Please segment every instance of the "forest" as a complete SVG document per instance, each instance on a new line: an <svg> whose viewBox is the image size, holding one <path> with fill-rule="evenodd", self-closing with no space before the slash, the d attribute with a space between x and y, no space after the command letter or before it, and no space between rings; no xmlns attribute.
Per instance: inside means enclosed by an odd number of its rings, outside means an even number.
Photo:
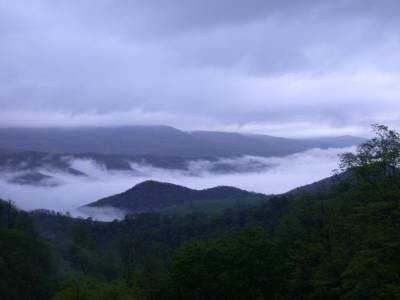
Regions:
<svg viewBox="0 0 400 300"><path fill-rule="evenodd" d="M260 206L226 210L217 214L198 213L182 215L170 215L155 213L130 214L120 221L102 222L91 219L73 218L67 214L43 210L27 212L18 209L9 201L0 201L0 299L75 299L79 300L128 299L400 299L400 133L381 125L374 125L374 137L359 146L356 153L346 153L342 155L336 174L337 181L334 186L323 189L301 189L285 194L272 196Z"/></svg>

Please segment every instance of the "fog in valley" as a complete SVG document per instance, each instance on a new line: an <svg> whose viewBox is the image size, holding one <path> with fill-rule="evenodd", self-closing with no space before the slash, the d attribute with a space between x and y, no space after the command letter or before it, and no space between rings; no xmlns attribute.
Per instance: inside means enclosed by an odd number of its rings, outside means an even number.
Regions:
<svg viewBox="0 0 400 300"><path fill-rule="evenodd" d="M214 162L198 160L189 162L187 170L179 170L155 168L148 165L133 164L134 171L108 171L102 166L90 160L77 159L72 162L74 168L87 174L89 176L74 176L59 172L55 173L48 170L42 170L42 174L51 175L55 181L53 186L38 186L14 184L6 181L7 176L2 176L0 180L0 198L12 200L18 207L26 210L41 209L47 209L64 212L69 212L74 216L88 217L76 208L103 197L122 192L145 180L153 180L173 183L195 189L203 189L223 185L234 186L245 190L269 194L283 193L299 186L309 184L332 175L333 170L337 168L339 154L348 151L353 151L354 147L328 150L314 149L284 157L257 157L245 156L237 158L221 159ZM227 164L239 171L247 166L256 164L263 167L256 170L237 172L216 172L212 169L218 164ZM110 220L123 217L123 213L116 210L99 211L95 217L99 219Z"/></svg>

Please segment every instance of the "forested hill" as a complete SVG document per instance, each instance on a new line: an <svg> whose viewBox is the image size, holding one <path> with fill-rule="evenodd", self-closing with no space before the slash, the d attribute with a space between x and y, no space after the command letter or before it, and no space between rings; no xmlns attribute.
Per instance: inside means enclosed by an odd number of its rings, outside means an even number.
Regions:
<svg viewBox="0 0 400 300"><path fill-rule="evenodd" d="M244 204L248 202L253 204L268 198L266 195L250 192L233 187L223 186L201 190L196 190L173 184L153 181L145 181L122 193L104 198L86 205L89 207L95 207L116 208L124 211L128 213L134 213L154 211L159 211L173 206L190 205L194 205L204 201L209 204L213 202L216 203L227 202L234 206L238 200Z"/></svg>
<svg viewBox="0 0 400 300"><path fill-rule="evenodd" d="M0 128L0 148L9 149L16 149L58 153L94 153L128 155L176 156L196 158L203 157L221 157L246 155L263 156L282 156L317 147L322 148L351 146L359 144L363 139L349 136L333 138L309 139L293 139L273 137L264 135L247 135L235 133L219 132L186 132L167 126L132 126L128 127L93 127L71 128Z"/></svg>
<svg viewBox="0 0 400 300"><path fill-rule="evenodd" d="M174 184L149 180L138 184L128 190L121 193L106 197L90 203L80 208L84 212L89 215L96 216L96 210L92 211L89 208L117 209L126 214L132 214L146 212L156 212L172 214L185 214L197 212L217 213L221 213L224 209L231 208L249 207L258 206L271 199L274 196L251 192L228 186L222 186L201 190L196 190ZM294 196L305 193L313 195L329 194L339 184L346 178L346 174L337 174L305 186L299 187L279 196L284 197L287 195Z"/></svg>
<svg viewBox="0 0 400 300"><path fill-rule="evenodd" d="M17 210L9 203L0 201L0 299L207 299L400 299L400 232L399 228L400 210L400 134L383 126L375 126L376 138L361 145L357 153L345 153L338 168L347 175L322 193L307 189L272 197L261 206L235 210L227 210L221 215L195 214L181 216L152 213L129 215L122 221L99 222L89 219L76 219L55 212L39 211L28 213Z"/></svg>

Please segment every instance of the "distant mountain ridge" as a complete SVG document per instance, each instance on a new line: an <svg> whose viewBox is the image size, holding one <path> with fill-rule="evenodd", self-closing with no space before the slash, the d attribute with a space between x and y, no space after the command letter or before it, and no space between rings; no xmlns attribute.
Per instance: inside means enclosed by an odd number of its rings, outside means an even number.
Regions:
<svg viewBox="0 0 400 300"><path fill-rule="evenodd" d="M251 192L234 187L228 186L219 186L207 189L197 190L174 184L149 180L138 184L124 192L97 200L86 205L80 208L90 213L90 208L110 208L122 210L127 214L148 212L152 211L172 213L186 212L190 213L206 207L217 210L214 212L208 209L208 213L221 212L227 208L232 208L238 205L249 207L259 205L276 196L310 194L328 194L343 180L347 178L346 173L331 176L307 185L296 188L280 195L268 195L260 193Z"/></svg>
<svg viewBox="0 0 400 300"><path fill-rule="evenodd" d="M97 207L114 208L122 210L128 213L138 213L152 211L159 211L169 207L183 205L205 201L209 202L214 201L220 202L227 201L231 202L233 201L250 199L251 200L259 200L266 199L267 195L250 192L233 187L225 186L219 186L214 188L199 190L192 189L175 184L160 182L149 180L138 184L125 192L107 197L88 204L84 208Z"/></svg>
<svg viewBox="0 0 400 300"><path fill-rule="evenodd" d="M237 133L204 131L185 132L169 126L129 126L125 127L89 127L67 128L0 128L0 148L11 149L29 150L42 152L79 154L86 153L129 155L171 156L192 158L211 157L229 157L246 155L261 156L283 156L317 147L322 148L353 146L361 143L363 139L356 137L346 137L311 139L294 139L274 137L265 135L249 135Z"/></svg>

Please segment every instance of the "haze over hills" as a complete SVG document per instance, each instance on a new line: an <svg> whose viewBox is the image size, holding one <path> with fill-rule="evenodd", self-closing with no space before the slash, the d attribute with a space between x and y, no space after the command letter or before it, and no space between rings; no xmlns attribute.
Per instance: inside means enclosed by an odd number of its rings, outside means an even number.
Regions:
<svg viewBox="0 0 400 300"><path fill-rule="evenodd" d="M236 133L199 131L187 132L168 126L131 126L127 127L89 127L67 128L0 128L0 148L38 151L42 152L75 154L90 153L128 155L168 156L196 158L215 157L227 157L247 155L262 156L283 156L313 148L319 148L342 147L356 145L364 140L360 138L348 136L344 137L313 139L294 139L273 137L265 135L248 135Z"/></svg>
<svg viewBox="0 0 400 300"><path fill-rule="evenodd" d="M263 195L228 186L196 190L175 184L153 181L144 181L122 193L101 199L82 208L98 210L121 209L126 213L120 216L121 220L100 221L92 218L74 218L67 214L41 209L27 212L16 209L10 201L0 201L0 253L10 268L0 268L4 279L11 278L11 284L22 275L27 289L39 276L46 280L41 287L45 291L54 286L54 294L61 285L60 295L72 299L87 286L98 295L92 299L100 299L104 293L101 289L108 284L117 285L117 290L110 289L106 299L113 298L119 290L120 299L152 298L157 291L155 299L164 299L167 291L170 299L208 299L219 293L221 285L227 290L220 299L297 299L300 292L302 299L315 298L314 289L318 292L318 298L342 299L338 291L353 289L348 299L362 299L373 283L372 299L397 299L399 266L398 252L400 237L398 229L399 160L400 134L388 132L382 126L380 137L361 145L357 153L348 153L342 156L342 173L279 195ZM104 276L104 282L77 276L70 289L67 285L73 272L87 273L91 276ZM131 279L138 275L141 283L133 287L139 289L138 297L128 298L124 295L136 295L124 282ZM247 279L254 281L259 291L266 291L256 295L252 293L253 285L239 286ZM200 295L192 292L194 287L201 291L205 287L213 286L214 281L217 287ZM302 289L292 282L300 282L310 288ZM6 297L0 299L25 299L30 297ZM63 286L56 280L57 276L66 282ZM11 286L13 290L20 291L19 284ZM4 285L3 294L9 290L9 285ZM321 278L330 280L321 286ZM244 297L234 297L244 290ZM271 291L270 281L277 287ZM307 270L306 279L300 270ZM232 294L232 287L241 286ZM188 292L180 293L182 285ZM38 299L53 299L53 297L41 297ZM220 278L221 272L228 275Z"/></svg>
<svg viewBox="0 0 400 300"><path fill-rule="evenodd" d="M400 0L373 1L369 0L316 1L264 0L241 1L213 0L159 1L155 0L91 1L48 0L26 1L0 0L0 300L202 300L206 299L257 300L342 300L400 299L400 84Z"/></svg>
<svg viewBox="0 0 400 300"><path fill-rule="evenodd" d="M160 171L178 171L189 176L197 176L205 172L212 174L224 174L260 172L270 168L270 164L260 157L224 158L209 157L207 158L191 158L175 156L133 155L127 155L92 153L66 154L68 153L53 153L19 150L10 150L0 149L0 174L2 178L11 183L38 186L46 186L53 187L62 183L56 177L69 176L82 176L87 177L96 170L102 173L118 173L122 176L133 177L145 177ZM87 168L89 168L89 174Z"/></svg>
<svg viewBox="0 0 400 300"><path fill-rule="evenodd" d="M97 127L75 128L0 128L0 170L2 178L10 184L55 187L64 183L63 176L89 176L81 163L83 161L105 171L125 172L125 176L136 176L145 177L157 173L161 170L177 170L189 176L198 176L204 173L218 175L263 172L271 168L271 162L264 157L281 157L315 148L336 148L357 145L364 139L349 136L307 139L292 139L262 135L206 131L185 132L168 126L132 126L130 127Z"/></svg>

